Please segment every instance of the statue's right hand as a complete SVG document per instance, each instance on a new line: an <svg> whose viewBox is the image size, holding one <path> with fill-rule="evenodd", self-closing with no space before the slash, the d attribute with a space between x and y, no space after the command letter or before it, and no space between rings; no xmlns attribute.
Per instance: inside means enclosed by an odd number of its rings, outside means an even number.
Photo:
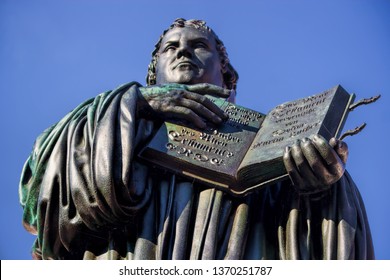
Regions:
<svg viewBox="0 0 390 280"><path fill-rule="evenodd" d="M172 119L181 120L185 120L200 128L206 128L206 121L219 124L228 117L224 112L204 95L205 94L226 98L230 96L230 90L225 89L211 84L202 84L189 85L175 84L168 84L160 86L153 86L140 88L140 94L137 105L137 112L138 116L145 118L168 120Z"/></svg>

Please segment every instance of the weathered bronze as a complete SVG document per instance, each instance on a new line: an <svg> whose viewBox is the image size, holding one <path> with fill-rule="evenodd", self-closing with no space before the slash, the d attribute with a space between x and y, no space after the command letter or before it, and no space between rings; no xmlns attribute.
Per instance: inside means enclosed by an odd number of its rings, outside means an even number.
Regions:
<svg viewBox="0 0 390 280"><path fill-rule="evenodd" d="M341 140L342 140L346 137L348 136L352 136L357 134L361 132L366 126L366 123L363 123L363 124L353 129L349 130L348 130L342 134L339 138Z"/></svg>
<svg viewBox="0 0 390 280"><path fill-rule="evenodd" d="M33 150L24 167L20 183L20 201L24 209L23 222L26 229L37 236L31 253L35 259L373 259L374 255L370 231L362 200L354 182L345 170L348 150L344 142L333 138L328 140L316 135L298 140L284 151L283 161L290 179L255 191L244 197L235 197L230 194L140 162L135 156L155 134L162 121L179 120L198 128L213 126L218 134L218 128L233 111L224 111L203 95L210 94L233 101L238 75L230 63L223 43L203 21L178 19L163 34L157 44L149 68L146 88L135 82L123 85L112 91L103 93L77 107L56 124L43 132L37 139ZM202 135L217 146L224 146L210 135ZM170 140L179 137L177 131L169 132ZM192 156L187 150L180 150L184 156ZM207 160L202 154L196 160ZM226 150L225 155L236 151Z"/></svg>
<svg viewBox="0 0 390 280"><path fill-rule="evenodd" d="M378 95L370 98L365 98L353 104L352 103L350 107L349 108L350 112L351 111L358 107L362 105L365 105L373 103L377 101L381 96L382 95Z"/></svg>
<svg viewBox="0 0 390 280"><path fill-rule="evenodd" d="M288 179L283 162L283 151L286 146L293 145L295 141L316 134L321 135L328 140L333 137L337 137L347 117L350 105L356 96L348 94L340 85L319 94L285 103L278 106L265 115L232 103L220 98L208 97L229 116L225 122L218 126L210 124L204 129L200 129L187 124L182 124L166 122L161 126L149 144L142 149L140 156L144 161L155 164L171 171L200 181L235 195L245 195L254 189L264 187L283 179Z"/></svg>

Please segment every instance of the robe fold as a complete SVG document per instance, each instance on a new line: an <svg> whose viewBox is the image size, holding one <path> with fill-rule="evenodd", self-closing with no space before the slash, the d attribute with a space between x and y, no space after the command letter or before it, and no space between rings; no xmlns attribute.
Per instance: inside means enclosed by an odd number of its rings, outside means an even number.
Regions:
<svg viewBox="0 0 390 280"><path fill-rule="evenodd" d="M23 223L28 232L38 235L31 251L34 259L276 259L374 259L374 253L370 231L362 199L356 186L346 171L339 181L323 192L314 194L299 194L288 180L261 189L239 198L179 176L150 167L137 160L136 154L154 133L156 128L154 122L135 118L136 107L140 84L132 82L100 95L83 103L68 114L59 122L46 130L37 138L32 152L24 166L19 186L20 202L24 209Z"/></svg>

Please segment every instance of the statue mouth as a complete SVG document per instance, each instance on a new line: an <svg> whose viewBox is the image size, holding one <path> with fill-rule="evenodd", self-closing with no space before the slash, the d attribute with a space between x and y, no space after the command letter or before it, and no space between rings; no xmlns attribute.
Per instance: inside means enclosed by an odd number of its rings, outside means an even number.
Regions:
<svg viewBox="0 0 390 280"><path fill-rule="evenodd" d="M174 66L173 70L174 69L179 68L179 69L186 70L197 69L198 67L197 65L190 61L182 61L178 63Z"/></svg>

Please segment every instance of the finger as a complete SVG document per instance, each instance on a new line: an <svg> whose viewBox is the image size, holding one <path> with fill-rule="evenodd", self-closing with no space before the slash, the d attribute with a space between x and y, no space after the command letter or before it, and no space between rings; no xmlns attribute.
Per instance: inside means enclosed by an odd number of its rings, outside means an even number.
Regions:
<svg viewBox="0 0 390 280"><path fill-rule="evenodd" d="M166 113L167 117L169 118L185 120L191 123L200 128L206 128L206 124L202 118L191 110L191 109L184 107L179 106L175 106L168 111Z"/></svg>
<svg viewBox="0 0 390 280"><path fill-rule="evenodd" d="M297 140L291 149L291 155L299 172L301 177L304 178L308 185L312 186L316 186L318 184L318 180L310 166L302 150L301 145L301 141Z"/></svg>
<svg viewBox="0 0 390 280"><path fill-rule="evenodd" d="M317 134L313 136L312 141L316 148L327 164L330 165L337 163L339 161L339 157L331 146L326 139L321 136Z"/></svg>
<svg viewBox="0 0 390 280"><path fill-rule="evenodd" d="M305 183L303 179L300 175L294 162L291 155L291 147L286 147L285 150L283 157L284 165L289 176L291 180L293 185L298 187L302 187L306 184Z"/></svg>
<svg viewBox="0 0 390 280"><path fill-rule="evenodd" d="M185 92L185 94L184 96L189 99L193 100L201 104L205 107L210 111L222 119L226 119L228 117L222 109L220 108L209 99L206 97L197 93L191 92Z"/></svg>
<svg viewBox="0 0 390 280"><path fill-rule="evenodd" d="M157 86L155 85L145 87L141 87L139 88L142 94L145 95L159 95L168 93L169 91L176 90L186 90L186 85L174 83L171 83L167 84Z"/></svg>
<svg viewBox="0 0 390 280"><path fill-rule="evenodd" d="M192 100L188 99L183 99L179 102L181 106L191 109L194 113L195 113L200 116L204 117L206 120L219 124L222 122L222 118L221 118L202 104Z"/></svg>
<svg viewBox="0 0 390 280"><path fill-rule="evenodd" d="M203 95L207 94L225 98L227 98L230 96L231 92L231 90L220 87L212 84L204 83L199 83L201 84L188 85L186 86L189 91L198 93Z"/></svg>
<svg viewBox="0 0 390 280"><path fill-rule="evenodd" d="M301 148L304 155L307 161L315 176L318 180L319 185L323 184L328 185L336 179L334 175L328 170L328 165L323 161L322 157L319 153L314 145L310 139L304 138L301 143Z"/></svg>
<svg viewBox="0 0 390 280"><path fill-rule="evenodd" d="M344 164L341 159L335 151L331 146L322 136L316 135L315 134L312 141L317 150L323 158L328 165L328 169L330 173L334 175L336 179L333 181L337 181L343 175L345 168Z"/></svg>
<svg viewBox="0 0 390 280"><path fill-rule="evenodd" d="M343 163L346 164L348 157L349 152L347 143L344 142L344 141L336 139L337 138L331 138L329 142L330 144L334 149L340 158Z"/></svg>

